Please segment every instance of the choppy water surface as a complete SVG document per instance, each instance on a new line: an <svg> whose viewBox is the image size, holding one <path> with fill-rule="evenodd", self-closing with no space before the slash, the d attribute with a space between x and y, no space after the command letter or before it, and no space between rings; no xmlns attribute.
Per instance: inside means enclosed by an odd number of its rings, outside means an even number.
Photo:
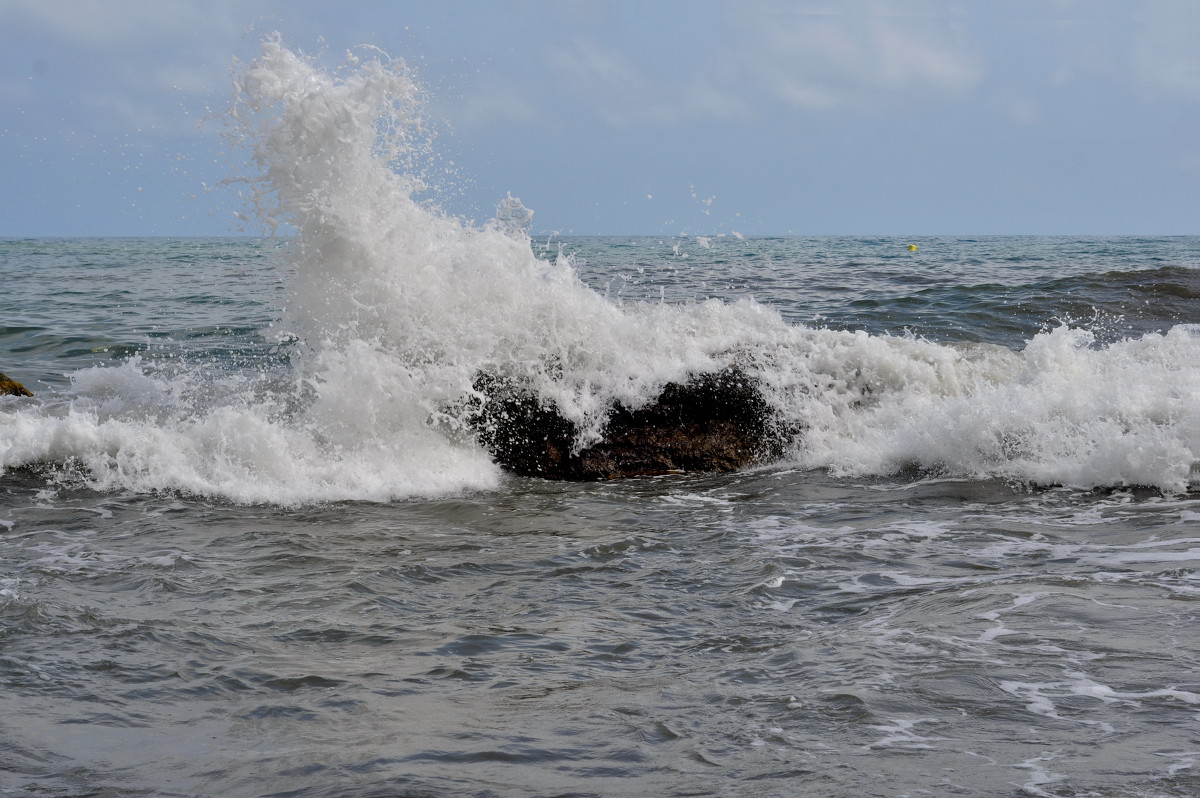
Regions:
<svg viewBox="0 0 1200 798"><path fill-rule="evenodd" d="M237 507L181 497L64 493L38 501L39 480L13 473L5 481L3 653L5 787L14 794L295 795L1187 795L1195 793L1200 684L1196 638L1200 502L1193 498L1054 490L1016 491L998 482L856 482L783 469L719 478L677 477L583 486L512 480L498 493L435 501L324 505L303 509Z"/></svg>
<svg viewBox="0 0 1200 798"><path fill-rule="evenodd" d="M987 341L1020 348L1028 338L1056 323L1082 323L1121 335L1166 330L1172 323L1195 322L1195 302L1200 295L1200 258L1194 238L1105 237L920 237L905 239L870 237L795 237L743 239L732 235L694 238L552 239L534 242L544 254L562 250L573 254L591 285L615 299L693 301L714 297L733 300L752 295L795 323L896 334L909 330L944 341ZM919 246L915 253L907 249L908 242Z"/></svg>
<svg viewBox="0 0 1200 798"><path fill-rule="evenodd" d="M838 476L785 463L731 476L679 476L583 486L503 477L495 488L426 500L243 505L172 490L89 489L85 469L69 459L9 467L0 483L1 785L16 795L1020 795L1185 796L1200 790L1197 616L1200 500L1193 494L1118 486L1089 490L901 471L889 476ZM163 329L157 288L128 294L147 311L114 331L107 305L88 311L43 294L16 317L127 344L128 351L78 351L68 334L49 341L32 361L69 372L85 359L118 372L129 352L170 364L200 357L210 373L275 370L263 335L280 277L263 278L258 293L231 287L226 267L270 254L272 243L245 241L216 244L132 242L128 270L146 269L172 248L224 253L195 264L180 326ZM2 430L73 400L68 381L47 379L36 400L4 399ZM217 318L230 307L248 309L239 334L216 336ZM615 277L591 259L581 275L605 286ZM900 304L886 312L915 327L927 317ZM820 312L821 290L800 284L807 312ZM760 301L788 306L790 294L761 289ZM990 242L1016 254L1044 242ZM1086 285L1122 279L1101 273L1072 278ZM1146 286L1130 280L1120 301L1131 302ZM679 268L669 248L658 270ZM835 291L823 307L846 313ZM572 240L564 246L599 248L597 240ZM663 245L638 241L648 259Z"/></svg>
<svg viewBox="0 0 1200 798"><path fill-rule="evenodd" d="M59 796L1088 796L1152 798L1200 794L1200 683L1197 636L1200 542L1200 238L822 238L528 239L524 206L510 199L491 222L474 228L413 200L416 181L399 172L416 88L399 61L364 60L330 74L271 40L241 78L234 115L263 172L250 181L268 222L292 231L285 240L0 240L0 368L38 395L0 398L0 794ZM779 461L730 476L679 475L573 486L504 475L462 427L461 401L481 370L520 380L591 436L602 429L606 407L649 403L666 382L736 364L755 380L772 410L802 433Z"/></svg>

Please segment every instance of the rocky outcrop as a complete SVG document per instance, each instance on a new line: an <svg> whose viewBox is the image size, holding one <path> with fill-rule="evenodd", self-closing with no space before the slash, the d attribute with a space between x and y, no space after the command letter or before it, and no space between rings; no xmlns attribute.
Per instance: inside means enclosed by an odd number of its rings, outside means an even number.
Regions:
<svg viewBox="0 0 1200 798"><path fill-rule="evenodd" d="M741 370L732 367L721 372L697 375L684 383L669 383L654 403L634 411L614 404L601 441L576 452L577 428L529 389L506 379L482 374L474 384L483 398L467 416L470 424L501 466L517 474L555 479L588 480L679 472L728 472L780 455L795 431L786 430L762 396L756 383Z"/></svg>
<svg viewBox="0 0 1200 798"><path fill-rule="evenodd" d="M32 393L19 383L10 379L2 373L0 373L0 395L34 396Z"/></svg>

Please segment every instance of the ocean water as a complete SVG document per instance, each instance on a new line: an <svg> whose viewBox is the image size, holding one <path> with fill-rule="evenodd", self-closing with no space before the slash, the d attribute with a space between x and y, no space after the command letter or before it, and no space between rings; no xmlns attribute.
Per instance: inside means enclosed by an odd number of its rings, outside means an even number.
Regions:
<svg viewBox="0 0 1200 798"><path fill-rule="evenodd" d="M91 796L1194 796L1200 782L1200 237L529 237L528 211L512 197L483 225L450 218L422 197L419 91L400 62L369 58L330 73L270 40L243 71L234 119L257 163L245 189L274 238L0 240L0 369L37 395L0 398L0 795ZM605 407L648 403L667 382L736 363L757 379L775 410L804 431L783 458L736 474L686 474L572 485L504 474L462 424L461 403L481 369L520 378L581 427L580 445L602 434Z"/></svg>

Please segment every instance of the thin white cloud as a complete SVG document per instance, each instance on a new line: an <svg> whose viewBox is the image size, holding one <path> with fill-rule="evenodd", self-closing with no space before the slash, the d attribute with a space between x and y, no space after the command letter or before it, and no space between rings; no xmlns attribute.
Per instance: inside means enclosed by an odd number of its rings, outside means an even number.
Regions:
<svg viewBox="0 0 1200 798"><path fill-rule="evenodd" d="M36 0L6 0L3 10L8 35L32 42L30 56L45 74L29 82L32 90L23 94L21 102L30 108L39 107L64 115L58 124L70 125L76 110L88 113L86 124L96 128L192 131L195 125L180 108L188 102L195 106L201 97L223 97L227 94L229 57L245 32L244 11L240 21L236 4L227 0L158 2L154 0L43 2Z"/></svg>
<svg viewBox="0 0 1200 798"><path fill-rule="evenodd" d="M603 47L597 43L586 38L577 37L568 44L551 46L547 50L546 63L551 69L568 75L571 79L583 81L595 88L625 92L637 92L643 88L645 81L624 53Z"/></svg>
<svg viewBox="0 0 1200 798"><path fill-rule="evenodd" d="M1152 98L1163 97L1180 98L1200 102L1200 47L1196 46L1200 38L1200 14L1194 12L1174 18L1153 17L1142 20L1135 30L1131 56L1133 74L1145 95Z"/></svg>
<svg viewBox="0 0 1200 798"><path fill-rule="evenodd" d="M1043 114L1042 105L1036 98L1008 89L1001 89L990 103L991 107L1003 117L1022 125L1033 125L1043 121Z"/></svg>
<svg viewBox="0 0 1200 798"><path fill-rule="evenodd" d="M192 35L206 31L219 31L226 34L237 30L237 5L229 0L185 1L164 2L160 0L127 0L117 3L100 0L74 0L70 3L41 0L6 0L5 11L9 24L21 23L76 45L105 50L124 46L167 43L178 38L181 34Z"/></svg>
<svg viewBox="0 0 1200 798"><path fill-rule="evenodd" d="M639 72L626 54L583 37L576 37L568 41L546 47L544 61L551 76L586 103L609 124L615 127L626 127L638 121L654 121L654 107L662 107L650 97L652 91L650 81Z"/></svg>
<svg viewBox="0 0 1200 798"><path fill-rule="evenodd" d="M1039 0L1032 2L953 0L730 0L722 5L721 35L705 41L671 45L679 60L669 65L615 37L579 35L546 48L544 62L570 103L614 128L676 124L695 119L723 119L768 116L779 106L819 113L925 103L981 101L1007 119L1026 125L1039 122L1056 92L1068 92L1080 84L1102 82L1115 92L1138 91L1145 96L1197 97L1200 93L1200 4L1192 0Z"/></svg>
<svg viewBox="0 0 1200 798"><path fill-rule="evenodd" d="M544 120L544 115L524 87L491 75L482 79L479 84L458 101L447 101L434 97L434 108L456 128L479 128L498 123L534 124Z"/></svg>
<svg viewBox="0 0 1200 798"><path fill-rule="evenodd" d="M974 47L961 21L951 16L914 17L896 15L890 4L869 9L869 13L799 12L789 9L737 15L736 43L727 49L727 57L747 77L752 89L803 108L820 109L841 106L866 107L888 96L905 98L959 96L971 90L981 79L982 69Z"/></svg>
<svg viewBox="0 0 1200 798"><path fill-rule="evenodd" d="M579 34L544 47L543 61L549 76L570 103L614 128L679 124L691 120L765 117L778 105L809 110L874 107L880 100L959 97L973 90L981 80L982 66L956 6L932 0L922 4L885 2L728 3L723 6L724 23L708 38L669 45L676 58L666 63L659 52L635 51L623 40ZM905 13L917 7L924 15Z"/></svg>
<svg viewBox="0 0 1200 798"><path fill-rule="evenodd" d="M585 37L575 37L569 41L547 47L543 58L546 67L565 93L578 101L612 127L625 128L642 124L669 125L693 118L729 118L749 113L746 105L734 94L714 83L697 80L690 76L682 79L672 74L652 77L650 71L638 65L629 54Z"/></svg>

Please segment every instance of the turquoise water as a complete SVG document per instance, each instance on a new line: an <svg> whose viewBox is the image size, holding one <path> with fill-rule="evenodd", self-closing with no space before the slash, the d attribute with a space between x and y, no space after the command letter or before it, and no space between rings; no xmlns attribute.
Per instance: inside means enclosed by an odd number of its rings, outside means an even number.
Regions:
<svg viewBox="0 0 1200 798"><path fill-rule="evenodd" d="M486 237L431 269L385 245L316 261L284 239L0 241L0 369L37 396L0 398L0 787L13 795L747 795L1189 796L1200 790L1197 768L1200 461L1200 238L538 238L522 249ZM508 476L431 414L478 363L538 375L537 356L558 357L564 407L625 390L627 365L667 375L685 365L743 358L808 432L784 459L746 472L569 485Z"/></svg>

